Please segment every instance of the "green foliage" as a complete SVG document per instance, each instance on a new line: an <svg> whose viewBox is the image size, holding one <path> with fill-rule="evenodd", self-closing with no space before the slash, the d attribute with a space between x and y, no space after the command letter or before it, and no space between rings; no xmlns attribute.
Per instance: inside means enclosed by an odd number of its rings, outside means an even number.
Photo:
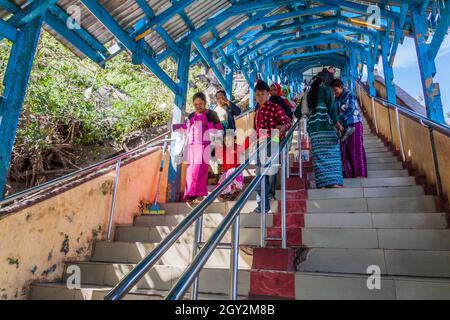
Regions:
<svg viewBox="0 0 450 320"><path fill-rule="evenodd" d="M104 143L106 141L113 143L120 143L124 137L132 131L165 124L169 120L170 110L161 110L160 104L173 99L171 92L154 76L140 66L132 65L127 54L123 53L108 62L104 70L88 59L81 60L45 31L41 36L30 79L22 119L18 132L16 143L32 143L44 149L49 147L54 140L66 141L82 144ZM3 77L11 44L3 42L0 47L0 72ZM168 61L164 67L173 69L172 62ZM108 92L106 96L97 94L99 90Z"/></svg>

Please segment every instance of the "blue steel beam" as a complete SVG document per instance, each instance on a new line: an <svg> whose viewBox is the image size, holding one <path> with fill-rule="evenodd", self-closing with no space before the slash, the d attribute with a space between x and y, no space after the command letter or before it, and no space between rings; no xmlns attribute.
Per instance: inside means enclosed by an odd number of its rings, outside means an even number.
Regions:
<svg viewBox="0 0 450 320"><path fill-rule="evenodd" d="M4 37L13 42L15 42L17 39L18 34L18 30L10 25L10 24L6 22L2 19L0 19L0 34L3 38Z"/></svg>
<svg viewBox="0 0 450 320"><path fill-rule="evenodd" d="M11 156L16 133L29 78L38 42L43 21L43 16L38 16L22 26L16 41L13 45L11 50L7 68L4 77L3 82L5 86L0 104L0 136L3 140L0 144L0 199L2 199L9 169Z"/></svg>
<svg viewBox="0 0 450 320"><path fill-rule="evenodd" d="M193 41L193 42L198 52L199 52L203 59L213 71L217 79L221 84L224 89L227 87L226 82L215 63L212 60L210 55L198 39L197 39Z"/></svg>
<svg viewBox="0 0 450 320"><path fill-rule="evenodd" d="M395 29L395 33L392 47L390 57L390 65L393 66L399 43L403 37L403 29L406 21L406 17L408 12L408 4L401 4L400 10L401 14L401 15L398 22L394 22Z"/></svg>
<svg viewBox="0 0 450 320"><path fill-rule="evenodd" d="M137 45L133 38L124 30L121 27L118 23L97 0L80 0L85 6L117 39L133 54L137 52ZM171 91L177 94L179 87L161 68L154 59L147 54L143 52L143 64L149 68Z"/></svg>
<svg viewBox="0 0 450 320"><path fill-rule="evenodd" d="M333 53L344 52L351 50L348 48L335 48L337 49L332 49L319 51L303 53L294 55L282 56L276 57L275 60L277 61L281 61L286 60L303 58L329 54Z"/></svg>
<svg viewBox="0 0 450 320"><path fill-rule="evenodd" d="M381 50L384 75L386 92L388 102L393 103L391 104L396 104L396 95L395 86L393 82L394 78L393 70L389 62L390 45L388 36L385 31L382 36Z"/></svg>
<svg viewBox="0 0 450 320"><path fill-rule="evenodd" d="M19 26L28 22L32 20L36 17L44 13L48 7L52 6L57 0L34 0L26 6L21 10L14 14L8 21L9 25Z"/></svg>
<svg viewBox="0 0 450 320"><path fill-rule="evenodd" d="M349 1L345 1L341 0L337 2L338 1L332 0L317 0L317 2L328 5L336 4L337 5L342 9L350 11L355 11L360 13L364 15L368 15L367 10L368 6L366 5L353 2ZM398 13L388 10L381 8L380 12L382 17L395 19L398 20L400 16Z"/></svg>
<svg viewBox="0 0 450 320"><path fill-rule="evenodd" d="M172 124L180 124L185 122L184 116L185 112L189 77L189 62L191 51L191 44L187 44L182 47L181 54L179 58L177 72L177 76L179 80L178 84L180 89L175 95L175 105L172 118ZM182 168L180 159L174 153L173 143L170 148L170 159L168 173L168 177L167 198L172 202L179 201L181 196L180 190L181 186L181 176ZM173 131L172 136L173 138Z"/></svg>
<svg viewBox="0 0 450 320"><path fill-rule="evenodd" d="M429 60L433 61L436 57L438 53L442 43L446 35L447 35L450 24L450 0L445 1L445 8L441 14L440 20L434 34L431 42L428 49L428 56Z"/></svg>
<svg viewBox="0 0 450 320"><path fill-rule="evenodd" d="M185 0L183 1L179 1L175 3L169 8L157 16L152 19L144 18L144 20L139 21L140 27L134 31L131 35L131 37L139 38L141 36L150 29L151 29L155 26L160 26L171 19L175 15L186 8L196 0Z"/></svg>
<svg viewBox="0 0 450 320"><path fill-rule="evenodd" d="M68 16L64 11L55 5L48 9L57 16L52 16L47 13L44 18L45 23L56 32L62 36L80 51L95 62L103 66L105 61L103 61L104 58L108 53L107 49L84 29L80 27L72 30L67 27L66 23ZM8 0L0 0L0 6L9 12L16 15L21 9ZM96 50L100 52L99 54Z"/></svg>
<svg viewBox="0 0 450 320"><path fill-rule="evenodd" d="M155 26L156 33L157 31L160 36L161 36L168 46L174 53L178 56L182 53L180 48L170 36L162 26L162 25L159 24ZM139 6L143 11L146 15L149 20L153 19L155 18L155 14L153 10L147 2L146 0L135 0Z"/></svg>
<svg viewBox="0 0 450 320"><path fill-rule="evenodd" d="M417 7L411 8L412 24L413 29L417 55L421 77L424 96L428 119L429 118L439 123L444 123L444 115L441 98L439 84L432 81L436 73L435 61L429 59L428 51L429 46L426 42L426 38L428 27L425 17L421 14Z"/></svg>

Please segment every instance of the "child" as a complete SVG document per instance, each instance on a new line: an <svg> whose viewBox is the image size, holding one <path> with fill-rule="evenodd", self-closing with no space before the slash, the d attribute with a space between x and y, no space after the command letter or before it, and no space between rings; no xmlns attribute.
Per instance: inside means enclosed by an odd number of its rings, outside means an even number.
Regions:
<svg viewBox="0 0 450 320"><path fill-rule="evenodd" d="M191 113L188 118L188 122L183 126L187 131L187 163L186 184L184 196L185 200L193 204L199 204L203 199L203 197L208 195L208 190L207 186L208 178L209 159L210 153L204 149L210 149L210 139L204 139L204 135L206 131L216 129L223 130L216 112L207 109L206 96L201 92L194 94L193 101L195 112Z"/></svg>
<svg viewBox="0 0 450 320"><path fill-rule="evenodd" d="M222 165L223 173L221 176L217 187L221 185L225 179L232 175L235 170L240 166L239 158L244 153L244 148L235 142L235 135L228 131L225 137L224 143L223 147L219 147L216 151L216 155L218 160L222 160ZM241 172L235 179L221 194L220 198L225 201L232 200L236 199L240 192L243 188L244 184L244 178Z"/></svg>

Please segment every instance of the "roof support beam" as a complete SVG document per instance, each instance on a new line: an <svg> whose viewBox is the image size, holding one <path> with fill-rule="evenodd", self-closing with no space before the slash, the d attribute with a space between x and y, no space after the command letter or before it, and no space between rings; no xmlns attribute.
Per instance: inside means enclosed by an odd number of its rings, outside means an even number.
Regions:
<svg viewBox="0 0 450 320"><path fill-rule="evenodd" d="M43 21L42 15L38 15L33 19L23 25L18 35L17 40L12 47L7 67L3 81L5 87L0 102L0 137L2 137L2 143L0 143L0 200L3 198L4 190L7 179L12 151L20 115L30 75Z"/></svg>
<svg viewBox="0 0 450 320"><path fill-rule="evenodd" d="M199 52L203 59L212 70L214 73L217 79L225 90L226 86L226 82L215 63L212 60L210 55L198 39L197 39L193 41L193 42L198 52Z"/></svg>
<svg viewBox="0 0 450 320"><path fill-rule="evenodd" d="M12 25L19 26L32 20L36 17L44 13L48 7L52 6L58 0L34 0L21 10L14 14L7 22Z"/></svg>
<svg viewBox="0 0 450 320"><path fill-rule="evenodd" d="M303 53L294 55L282 56L276 57L275 60L277 61L281 61L286 60L303 58L329 54L333 53L344 52L348 51L350 49L346 48L335 48L337 49L332 49L319 51Z"/></svg>
<svg viewBox="0 0 450 320"><path fill-rule="evenodd" d="M97 0L81 0L86 7L116 38L134 55L137 51L137 45L133 38L124 30L121 27L117 22ZM142 59L144 65L150 69L171 91L177 94L179 89L178 85L172 80L148 54L143 53Z"/></svg>
<svg viewBox="0 0 450 320"><path fill-rule="evenodd" d="M450 24L450 0L447 0L445 4L445 9L441 15L441 19L436 29L429 47L428 52L428 56L429 60L434 60L438 53L442 43L444 39L447 34Z"/></svg>
<svg viewBox="0 0 450 320"><path fill-rule="evenodd" d="M424 97L428 118L439 123L445 123L440 91L439 84L432 81L436 73L436 68L434 60L429 60L428 50L429 46L426 42L426 36L428 28L425 18L425 16L421 15L417 7L413 7L411 11L413 29L417 55L421 77Z"/></svg>
<svg viewBox="0 0 450 320"><path fill-rule="evenodd" d="M0 19L0 34L3 38L4 37L13 42L15 42L17 39L19 31L15 28L10 25L10 24L6 22L2 19Z"/></svg>

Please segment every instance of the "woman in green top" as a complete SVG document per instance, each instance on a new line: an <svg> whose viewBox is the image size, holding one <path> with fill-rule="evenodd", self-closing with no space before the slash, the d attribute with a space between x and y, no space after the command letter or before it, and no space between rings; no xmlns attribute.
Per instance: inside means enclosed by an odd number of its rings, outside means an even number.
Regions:
<svg viewBox="0 0 450 320"><path fill-rule="evenodd" d="M305 95L310 111L307 121L307 128L310 138L312 146L312 153L316 184L316 188L323 188L328 187L339 188L343 186L343 177L340 147L340 143L337 135L336 130L343 130L342 126L339 122L338 111L334 103L334 96L332 90L324 84L324 79L317 77L311 86L311 88ZM296 118L302 118L301 105L295 111Z"/></svg>

